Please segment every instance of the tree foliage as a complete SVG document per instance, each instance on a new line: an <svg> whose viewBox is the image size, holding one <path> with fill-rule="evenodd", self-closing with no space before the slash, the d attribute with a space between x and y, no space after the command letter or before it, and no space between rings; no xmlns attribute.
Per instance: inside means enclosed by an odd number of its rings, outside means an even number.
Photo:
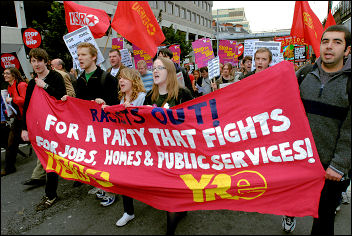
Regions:
<svg viewBox="0 0 352 236"><path fill-rule="evenodd" d="M180 56L181 61L182 61L187 58L190 57L189 54L192 50L192 47L191 42L187 41L186 40L186 33L179 30L174 31L176 30L172 27L174 26L172 25L169 27L163 27L162 31L163 31L165 37L165 41L162 43L168 46L171 45L176 44L180 45L181 51L181 58Z"/></svg>
<svg viewBox="0 0 352 236"><path fill-rule="evenodd" d="M51 7L51 11L47 11L48 19L44 22L39 22L35 20L32 21L33 27L39 30L42 36L42 48L46 50L49 55L50 59L60 58L64 61L66 66L66 70L69 70L72 66L72 58L63 39L63 36L68 33L65 20L65 11L62 3L56 2L52 2Z"/></svg>

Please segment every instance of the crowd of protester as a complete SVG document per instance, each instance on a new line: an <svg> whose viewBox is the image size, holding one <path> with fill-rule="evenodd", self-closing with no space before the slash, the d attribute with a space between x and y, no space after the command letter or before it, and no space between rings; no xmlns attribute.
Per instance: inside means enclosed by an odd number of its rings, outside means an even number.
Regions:
<svg viewBox="0 0 352 236"><path fill-rule="evenodd" d="M11 104L18 112L12 118L11 126L8 118L2 113L2 126L9 126L9 130L6 134L6 149L5 164L1 172L1 177L16 172L16 157L20 142L29 142L26 120L28 106L35 86L42 88L49 94L59 100L66 101L69 96L87 100L94 100L104 108L122 103L126 107L134 106L153 105L160 107L169 108L200 96L208 94L230 84L239 82L244 79L251 79L251 75L260 73L268 68L272 60L272 52L267 48L261 48L256 51L253 57L247 56L242 59L239 67L235 67L230 63L220 64L220 76L216 78L209 78L207 67L195 68L192 72L189 64L184 68L171 60L173 55L168 48L161 49L154 59L152 71L148 71L145 61L139 61L136 69L125 67L121 62L121 55L118 49L110 49L109 56L110 67L106 72L97 65L97 50L91 43L82 43L77 46L77 53L80 66L83 71L79 75L74 68L67 72L63 61L58 58L50 60L46 50L39 48L32 49L29 54L29 60L33 68L33 78L27 82L16 68L6 68L3 74L2 89L7 89L9 95L5 101L1 100L2 109L5 103ZM343 107L347 115L337 121L325 114L330 111L322 111L318 114L312 111L317 109L307 109L313 103L304 104L321 161L326 173L326 181L321 196L319 208L319 218L314 219L312 230L312 234L334 234L334 217L339 208L341 203L348 204L349 200L346 194L346 190L350 183L351 163L351 113L350 96L340 103L332 97L324 97L324 90L341 89L340 93L346 93L350 88L351 72L351 39L350 32L344 26L331 26L324 33L321 40L320 52L321 56L315 63L308 62L296 68L296 73L300 87L302 100L314 100L328 109L332 106ZM38 159L31 177L22 184L29 185L45 185L45 194L40 202L36 207L36 211L42 211L50 207L57 202L58 175L54 172L47 173ZM135 218L134 212L133 199L128 196L122 196L124 210L122 217L117 220L116 225L122 227ZM167 234L174 234L178 222L187 215L187 212L166 212ZM105 207L112 205L119 195L110 193L97 188L92 188L88 193L95 194L101 201L101 205ZM296 228L296 220L294 216L283 216L282 225L284 231L291 232ZM179 71L183 74L184 84L179 83L176 75ZM331 85L336 79L341 86ZM330 124L330 131L326 132L326 124ZM75 182L73 186L78 187L83 183ZM252 70L252 60L255 64L256 69ZM2 131L2 140L5 133Z"/></svg>

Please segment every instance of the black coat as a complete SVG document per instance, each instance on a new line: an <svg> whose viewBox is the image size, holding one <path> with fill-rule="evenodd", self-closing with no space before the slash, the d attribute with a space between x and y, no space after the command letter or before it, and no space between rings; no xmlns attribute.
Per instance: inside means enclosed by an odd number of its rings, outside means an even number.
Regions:
<svg viewBox="0 0 352 236"><path fill-rule="evenodd" d="M49 95L54 97L58 100L60 100L65 94L66 96L66 89L63 77L62 78L61 74L51 69L49 73L44 80L48 85L48 88L44 90L49 94ZM23 111L23 121L22 126L23 130L27 130L26 119L26 115L30 100L34 89L36 84L34 79L31 79L28 84L27 91L26 89L26 94Z"/></svg>
<svg viewBox="0 0 352 236"><path fill-rule="evenodd" d="M88 100L93 100L97 98L101 98L105 101L107 105L114 105L119 104L118 96L117 83L117 79L110 74L101 69L98 65L93 75L89 78L88 83L85 77L85 71L80 75L77 80L77 86L76 97L81 99ZM102 80L103 74L106 73L105 80Z"/></svg>

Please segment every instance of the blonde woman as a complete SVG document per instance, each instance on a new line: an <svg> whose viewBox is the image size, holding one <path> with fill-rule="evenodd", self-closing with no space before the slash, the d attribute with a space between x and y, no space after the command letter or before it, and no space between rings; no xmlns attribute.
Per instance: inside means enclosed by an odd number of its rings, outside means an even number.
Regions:
<svg viewBox="0 0 352 236"><path fill-rule="evenodd" d="M118 96L120 103L125 105L125 107L135 106L139 106L143 105L144 101L146 95L145 90L143 83L139 74L135 69L129 68L125 68L120 71L119 87L119 91ZM127 196L122 195L124 208L124 213L122 217L116 222L116 225L121 227L127 224L130 220L134 219L134 212L133 199ZM107 105L102 105L103 108L107 107ZM111 193L105 193L108 194L113 194ZM99 190L102 191L104 190Z"/></svg>
<svg viewBox="0 0 352 236"><path fill-rule="evenodd" d="M187 101L193 99L191 92L186 88L181 88L177 80L176 74L176 70L173 62L169 58L158 57L153 64L153 75L154 83L152 89L148 93L145 98L144 105L151 105L159 107L169 108ZM176 229L178 222L185 216L187 212L167 212L167 235L173 235Z"/></svg>

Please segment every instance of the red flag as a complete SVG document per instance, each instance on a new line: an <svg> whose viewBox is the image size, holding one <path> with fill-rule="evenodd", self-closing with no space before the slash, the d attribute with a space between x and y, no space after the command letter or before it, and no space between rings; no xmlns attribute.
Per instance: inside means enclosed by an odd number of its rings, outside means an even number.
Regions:
<svg viewBox="0 0 352 236"><path fill-rule="evenodd" d="M317 57L321 56L320 55L320 42L321 36L323 32L323 26L318 18L311 9L307 1L296 1L294 14L292 26L290 35L299 37L304 39L307 44L311 45Z"/></svg>
<svg viewBox="0 0 352 236"><path fill-rule="evenodd" d="M87 25L92 33L94 38L100 38L104 36L110 25L110 18L108 14L103 10L88 7L77 4L71 1L64 1L65 16L66 24L69 32L74 31L82 27Z"/></svg>
<svg viewBox="0 0 352 236"><path fill-rule="evenodd" d="M112 20L111 27L114 29L126 39L133 44L144 50L146 52L153 57L157 51L157 47L166 39L147 1L119 1L118 4L113 21Z"/></svg>
<svg viewBox="0 0 352 236"><path fill-rule="evenodd" d="M331 12L331 9L328 14L327 20L326 20L324 28L324 31L329 27L333 25L337 25L336 24L335 20Z"/></svg>

